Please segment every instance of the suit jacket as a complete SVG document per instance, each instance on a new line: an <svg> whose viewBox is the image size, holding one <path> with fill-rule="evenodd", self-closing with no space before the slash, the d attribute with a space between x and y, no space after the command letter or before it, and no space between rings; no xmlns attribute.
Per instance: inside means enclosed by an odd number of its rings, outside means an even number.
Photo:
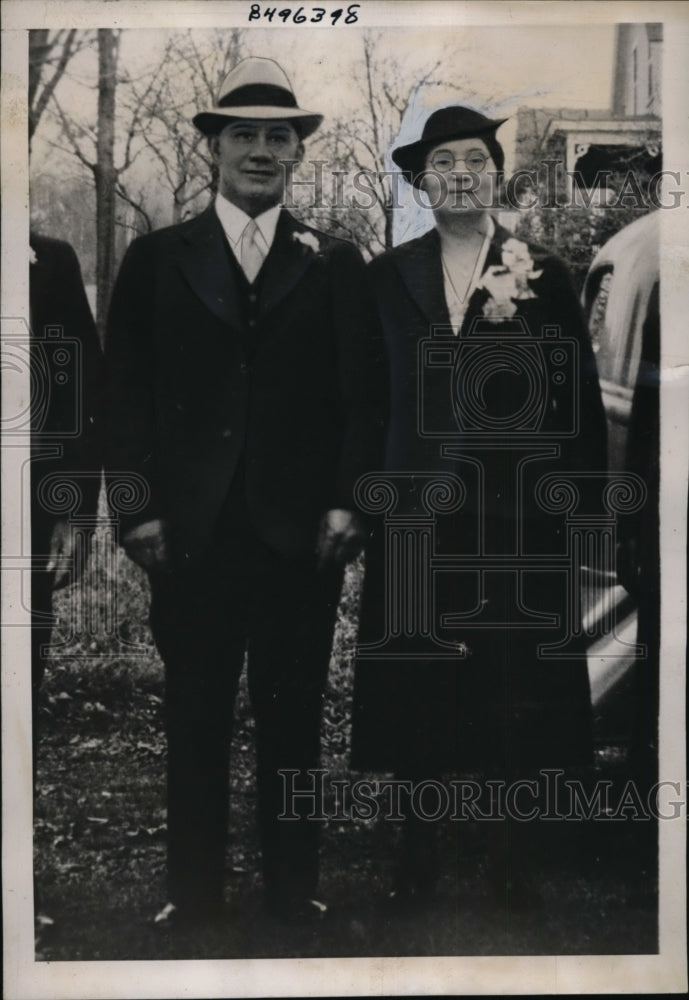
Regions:
<svg viewBox="0 0 689 1000"><path fill-rule="evenodd" d="M241 460L250 519L263 540L286 555L296 556L313 551L318 520L331 507L353 507L352 491L358 476L379 464L384 414L382 344L376 330L363 260L352 246L299 223L283 209L273 243L256 284L255 318L250 322L241 306L240 280L213 206L194 220L141 237L131 244L123 261L111 302L106 345L110 389L109 470L139 472L150 483L149 503L127 517L131 525L160 515L169 524L173 559L191 559L206 547Z"/></svg>
<svg viewBox="0 0 689 1000"><path fill-rule="evenodd" d="M445 297L439 234L435 228L420 238L405 243L374 260L370 266L379 316L384 332L390 367L390 420L385 463L387 470L455 471L467 478L469 493L464 510L469 511L479 498L469 465L440 455L440 444L450 441L461 449L464 440L481 441L505 444L504 455L508 455L512 439L554 444L559 450L559 459L533 463L533 478L557 470L605 472L607 466L606 427L595 361L583 313L565 265L545 249L531 245L527 246L538 278L528 281L533 297L518 299L515 317L501 322L491 319L490 292L479 286L472 295L458 336L452 336ZM498 452L492 448L480 454L484 467L492 468L492 494L489 480L481 504L485 515L508 518L498 466ZM453 360L440 365L429 355L420 355L420 343L440 326L439 348L448 347ZM503 246L513 236L497 224L483 268L502 265ZM513 354L509 341L514 334L535 344ZM564 363L553 366L556 339L566 343ZM522 516L543 520L535 503L522 511ZM558 331L553 339L544 335L546 327ZM463 351L456 368L452 367L458 351ZM507 352L501 363L501 343ZM504 476L512 474L505 465Z"/></svg>
<svg viewBox="0 0 689 1000"><path fill-rule="evenodd" d="M64 515L77 513L83 516L95 516L102 468L104 364L96 329L85 292L78 260L72 247L66 242L31 234L30 243L35 257L30 266L31 363L36 391L33 395L31 417L32 441L32 522L33 546L36 553L45 550L60 504L41 502L38 491L56 476L73 481L78 499Z"/></svg>

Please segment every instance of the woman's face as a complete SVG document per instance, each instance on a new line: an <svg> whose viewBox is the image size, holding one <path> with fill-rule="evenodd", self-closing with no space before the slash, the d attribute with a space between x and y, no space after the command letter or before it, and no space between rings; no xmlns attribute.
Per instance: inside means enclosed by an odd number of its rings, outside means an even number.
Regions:
<svg viewBox="0 0 689 1000"><path fill-rule="evenodd" d="M425 158L425 174L420 186L426 192L432 208L438 213L452 215L486 211L493 206L497 192L497 169L484 142L478 138L464 138L443 142L432 148Z"/></svg>

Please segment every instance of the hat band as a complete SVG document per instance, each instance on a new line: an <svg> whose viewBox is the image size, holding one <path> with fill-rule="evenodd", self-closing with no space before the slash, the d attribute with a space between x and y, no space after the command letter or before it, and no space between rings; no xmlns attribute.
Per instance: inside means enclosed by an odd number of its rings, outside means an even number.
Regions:
<svg viewBox="0 0 689 1000"><path fill-rule="evenodd" d="M288 108L297 108L297 101L291 92L279 86L266 84L249 84L237 88L221 98L218 102L218 107L247 107L264 105Z"/></svg>

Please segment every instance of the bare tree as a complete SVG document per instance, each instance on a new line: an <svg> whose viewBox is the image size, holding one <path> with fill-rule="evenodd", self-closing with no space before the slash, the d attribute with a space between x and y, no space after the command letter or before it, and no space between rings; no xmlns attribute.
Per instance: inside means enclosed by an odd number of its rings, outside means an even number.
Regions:
<svg viewBox="0 0 689 1000"><path fill-rule="evenodd" d="M352 186L347 186L350 197L349 202L342 206L341 189L338 193L339 206L333 206L326 214L331 225L348 231L367 257L373 256L392 246L396 180L386 168L385 154L398 134L404 117L422 89L436 87L466 91L459 80L448 80L447 75L441 73L441 65L452 65L453 60L440 57L428 66L403 65L393 56L385 55L385 42L380 33L370 32L363 33L361 70L354 75L361 97L361 115L351 119L339 119L329 128L320 133L313 146L317 158L327 160L330 169L350 179L358 175L359 190L354 192L356 203L351 204Z"/></svg>
<svg viewBox="0 0 689 1000"><path fill-rule="evenodd" d="M130 81L131 101L146 115L147 127L142 134L144 142L160 167L163 182L172 194L172 223L182 221L202 194L213 187L214 168L204 136L193 126L191 119L199 109L215 104L223 80L229 71L243 57L244 33L241 29L211 31L200 48L197 32L188 31L181 35L175 34L169 39L161 60L161 69L154 87L143 88L134 81Z"/></svg>
<svg viewBox="0 0 689 1000"><path fill-rule="evenodd" d="M76 29L62 29L52 33L49 29L34 29L29 32L29 141L33 136L41 118L49 103L57 85L62 78L72 57L93 39L90 32L85 32L78 35Z"/></svg>
<svg viewBox="0 0 689 1000"><path fill-rule="evenodd" d="M97 258L96 275L97 297L97 320L102 322L114 281L115 220L116 187L118 174L114 159L115 137L115 110L117 79L116 75L119 46L119 35L111 29L98 29L99 72L98 77L98 118L96 152L96 163L91 165L95 180L97 215Z"/></svg>
<svg viewBox="0 0 689 1000"><path fill-rule="evenodd" d="M137 199L128 193L123 177L136 160L143 147L140 139L146 125L144 105L136 106L120 131L123 141L123 151L118 164L115 158L116 132L118 125L116 110L120 32L114 29L98 29L98 107L95 128L79 123L64 110L55 93L51 96L64 136L72 153L92 173L96 191L96 229L97 233L96 266L96 304L97 323L102 331L114 281L115 265L116 204L118 196L136 209L143 222L143 229L152 228L149 214L144 206L144 198ZM155 86L156 75L155 71L148 74L148 81L144 94Z"/></svg>
<svg viewBox="0 0 689 1000"><path fill-rule="evenodd" d="M153 65L120 67L118 31L104 29L88 37L98 39L98 111L95 118L84 117L70 90L57 85L65 72L63 55L84 46L86 33L33 36L34 62L50 60L53 71L31 79L36 109L49 107L57 128L41 130L46 141L75 157L93 179L97 195L97 317L101 329L111 292L116 251L122 250L122 239L115 240L116 226L133 233L147 232L163 222L178 223L199 209L214 185L214 168L205 139L191 124L194 113L215 103L225 74L245 55L246 33L241 29L171 32L155 55ZM356 110L332 122L309 142L310 159L322 162L322 201L297 204L296 211L305 220L354 241L369 258L392 246L397 176L386 171L386 153L399 133L406 111L419 103L421 90L435 87L467 90L441 70L458 62L451 42L432 64L424 64L423 54L391 55L382 35L366 31L361 37L362 51L354 72ZM306 162L300 169L297 179L314 166Z"/></svg>

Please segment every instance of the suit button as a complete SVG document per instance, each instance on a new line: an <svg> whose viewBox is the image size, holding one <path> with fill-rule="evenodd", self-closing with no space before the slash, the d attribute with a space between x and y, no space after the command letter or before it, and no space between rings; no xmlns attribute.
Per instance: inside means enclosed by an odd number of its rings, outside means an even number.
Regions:
<svg viewBox="0 0 689 1000"><path fill-rule="evenodd" d="M248 322L248 326L252 329L256 327L256 321L254 318L250 318Z"/></svg>
<svg viewBox="0 0 689 1000"><path fill-rule="evenodd" d="M230 438L232 434L232 430L230 429L224 429L222 432L222 438L224 439L228 439Z"/></svg>
<svg viewBox="0 0 689 1000"><path fill-rule="evenodd" d="M248 375L249 370L249 366L245 363L241 363L239 367L240 373L244 376Z"/></svg>
<svg viewBox="0 0 689 1000"><path fill-rule="evenodd" d="M254 304L257 300L257 293L254 291L250 291L249 294L249 301Z"/></svg>

